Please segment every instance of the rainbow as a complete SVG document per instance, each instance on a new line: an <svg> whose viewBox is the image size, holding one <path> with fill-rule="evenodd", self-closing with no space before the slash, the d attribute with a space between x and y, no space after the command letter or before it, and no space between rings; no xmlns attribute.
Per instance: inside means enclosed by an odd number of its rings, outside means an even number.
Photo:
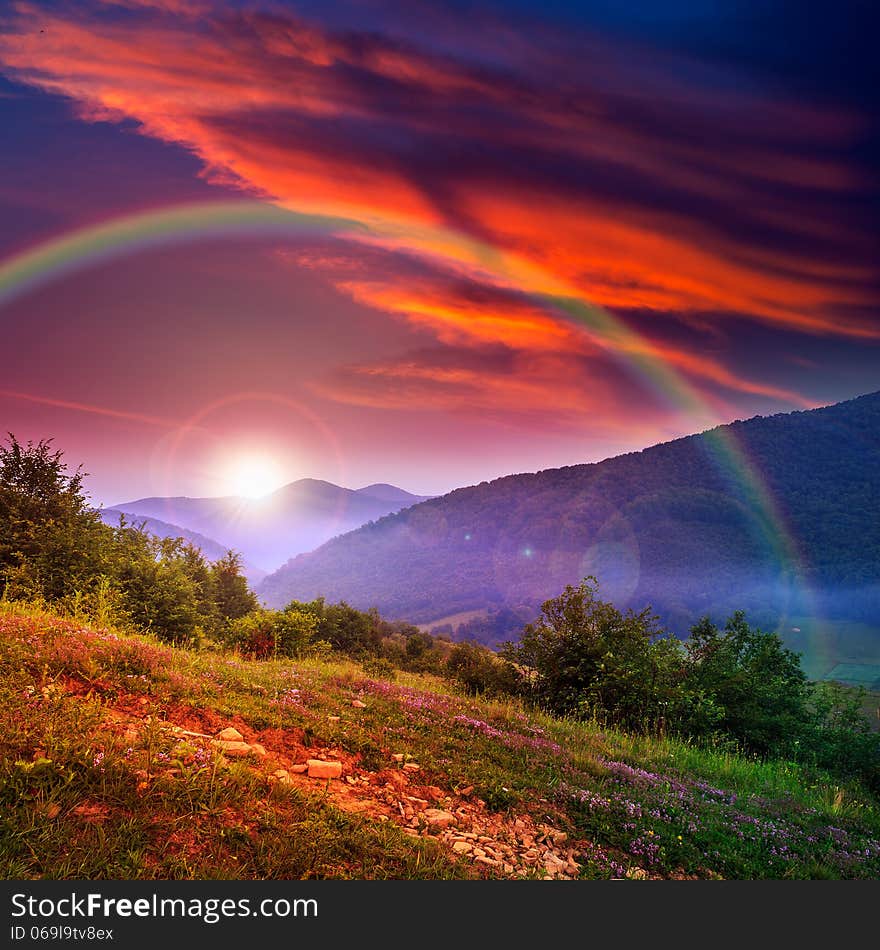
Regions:
<svg viewBox="0 0 880 950"><path fill-rule="evenodd" d="M0 309L17 297L74 272L146 249L214 237L256 236L260 235L305 236L316 234L332 234L354 236L365 231L364 225L353 220L322 215L306 214L255 201L230 201L196 203L140 212L83 228L47 241L12 257L0 265Z"/></svg>
<svg viewBox="0 0 880 950"><path fill-rule="evenodd" d="M358 219L298 211L259 201L244 200L187 204L139 212L70 232L17 254L0 263L0 311L13 300L72 273L149 248L220 237L257 236L307 237L321 235L379 244L417 254L425 253L474 270L495 283L526 295L547 312L581 329L658 394L670 408L687 413L690 418L719 421L701 393L628 325L608 311L583 299L580 291L529 260L450 229L377 218ZM805 562L795 538L757 466L748 457L732 429L718 427L705 432L707 449L721 472L747 500L755 522L782 567L802 594L812 601L803 568Z"/></svg>

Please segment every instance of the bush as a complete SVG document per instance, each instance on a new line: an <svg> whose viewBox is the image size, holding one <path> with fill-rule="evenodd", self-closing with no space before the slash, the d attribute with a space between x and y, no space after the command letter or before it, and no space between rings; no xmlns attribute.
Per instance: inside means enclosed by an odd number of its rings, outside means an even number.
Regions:
<svg viewBox="0 0 880 950"><path fill-rule="evenodd" d="M519 644L506 646L501 654L521 670L525 692L535 701L557 715L599 716L623 727L641 730L655 724L663 716L669 690L669 677L676 675L676 653L667 647L652 650L652 641L661 635L649 610L636 614L631 611L623 614L611 604L598 599L595 578L588 578L578 587L567 586L559 597L545 601L538 622L526 626Z"/></svg>
<svg viewBox="0 0 880 950"><path fill-rule="evenodd" d="M801 758L843 776L858 778L875 793L880 793L880 734L871 731L869 724L861 710L865 689L848 687L835 683L824 682L812 685L807 706L810 723L802 739Z"/></svg>
<svg viewBox="0 0 880 950"><path fill-rule="evenodd" d="M281 611L259 609L228 622L225 638L227 644L256 659L282 656L289 657L299 657L308 653L318 626L317 618L311 613L293 606L289 606Z"/></svg>
<svg viewBox="0 0 880 950"><path fill-rule="evenodd" d="M364 658L360 663L365 673L374 678L393 680L396 676L396 669L393 663L385 657L372 656Z"/></svg>
<svg viewBox="0 0 880 950"><path fill-rule="evenodd" d="M490 696L513 695L519 692L521 687L521 679L515 667L486 648L473 643L463 642L454 646L446 662L445 669L446 675L461 686L468 693L472 695L484 694Z"/></svg>
<svg viewBox="0 0 880 950"><path fill-rule="evenodd" d="M778 636L749 626L742 612L736 612L721 631L706 618L692 628L687 646L688 662L684 689L708 697L721 713L716 727L737 740L744 749L762 755L793 756L809 724L807 706L808 688L798 655L785 648Z"/></svg>

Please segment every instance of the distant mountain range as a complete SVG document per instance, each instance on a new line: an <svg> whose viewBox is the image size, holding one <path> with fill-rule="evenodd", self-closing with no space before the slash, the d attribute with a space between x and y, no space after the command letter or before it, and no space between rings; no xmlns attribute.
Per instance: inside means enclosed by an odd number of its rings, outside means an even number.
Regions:
<svg viewBox="0 0 880 950"><path fill-rule="evenodd" d="M104 523L114 527L118 526L122 517L129 523L139 526L149 533L160 538L182 538L198 547L207 560L216 561L225 555L230 548L214 540L184 527L141 515L135 515L116 508L109 508L98 511ZM252 586L256 585L269 573L244 561L241 570Z"/></svg>
<svg viewBox="0 0 880 950"><path fill-rule="evenodd" d="M470 611L508 612L523 605L531 608L588 574L598 576L602 595L623 607L651 605L677 633L705 612L717 617L740 606L763 622L821 611L875 624L880 616L880 392L823 409L750 419L597 463L511 476L456 491L379 520L296 557L261 583L257 593L270 605L322 596L364 608L375 605L386 616L424 623Z"/></svg>
<svg viewBox="0 0 880 950"><path fill-rule="evenodd" d="M302 478L263 498L221 497L217 498L153 497L124 502L105 510L103 517L111 515L116 524L120 513L136 521L148 519L148 530L161 536L184 536L198 545L209 559L230 548L240 552L249 566L248 576L254 580L262 573L277 567L298 553L314 549L336 535L350 531L369 522L426 500L429 496L417 496L389 484L378 483L355 491L324 481Z"/></svg>

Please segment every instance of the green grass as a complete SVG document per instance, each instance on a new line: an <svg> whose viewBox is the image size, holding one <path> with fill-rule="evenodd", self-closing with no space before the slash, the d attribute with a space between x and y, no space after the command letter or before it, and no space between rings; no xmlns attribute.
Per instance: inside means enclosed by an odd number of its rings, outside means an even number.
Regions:
<svg viewBox="0 0 880 950"><path fill-rule="evenodd" d="M418 624L419 628L425 632L430 632L433 628L450 624L454 630L460 625L468 622L474 619L487 617L489 612L487 608L480 608L456 613L438 618L429 622Z"/></svg>
<svg viewBox="0 0 880 950"><path fill-rule="evenodd" d="M868 685L833 674L836 667L841 664L865 665L876 666L877 645L880 640L880 630L877 626L858 622L804 617L791 617L778 631L787 647L802 655L802 666L809 678L815 680L834 679L859 685ZM880 674L880 669L875 669L875 677Z"/></svg>
<svg viewBox="0 0 880 950"><path fill-rule="evenodd" d="M437 677L399 673L391 680L376 679L350 659L250 662L231 654L174 649L147 638L94 630L39 610L0 604L0 877L98 878L451 878L478 874L434 839L410 837L394 823L342 811L320 783L283 790L246 765L222 764L197 740L174 736L163 722L202 723L206 733L232 721L256 732L278 748L333 748L366 778L400 768L396 754L421 765L418 781L453 796L470 785L489 811L508 821L520 814L567 831L584 877L867 877L880 877L880 808L864 791L786 762L762 762L673 740L623 734L588 722L555 719L512 702L468 698Z"/></svg>
<svg viewBox="0 0 880 950"><path fill-rule="evenodd" d="M880 689L880 664L838 663L825 675L825 679L858 686L862 686L868 689L876 690Z"/></svg>

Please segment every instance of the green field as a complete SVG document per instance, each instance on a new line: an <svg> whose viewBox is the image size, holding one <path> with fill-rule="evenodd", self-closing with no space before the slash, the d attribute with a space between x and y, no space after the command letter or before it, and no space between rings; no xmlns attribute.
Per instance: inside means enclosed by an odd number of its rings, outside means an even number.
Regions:
<svg viewBox="0 0 880 950"><path fill-rule="evenodd" d="M802 655L802 666L811 680L836 680L853 685L861 685L867 688L880 689L880 627L858 622L791 617L777 631L788 647Z"/></svg>

